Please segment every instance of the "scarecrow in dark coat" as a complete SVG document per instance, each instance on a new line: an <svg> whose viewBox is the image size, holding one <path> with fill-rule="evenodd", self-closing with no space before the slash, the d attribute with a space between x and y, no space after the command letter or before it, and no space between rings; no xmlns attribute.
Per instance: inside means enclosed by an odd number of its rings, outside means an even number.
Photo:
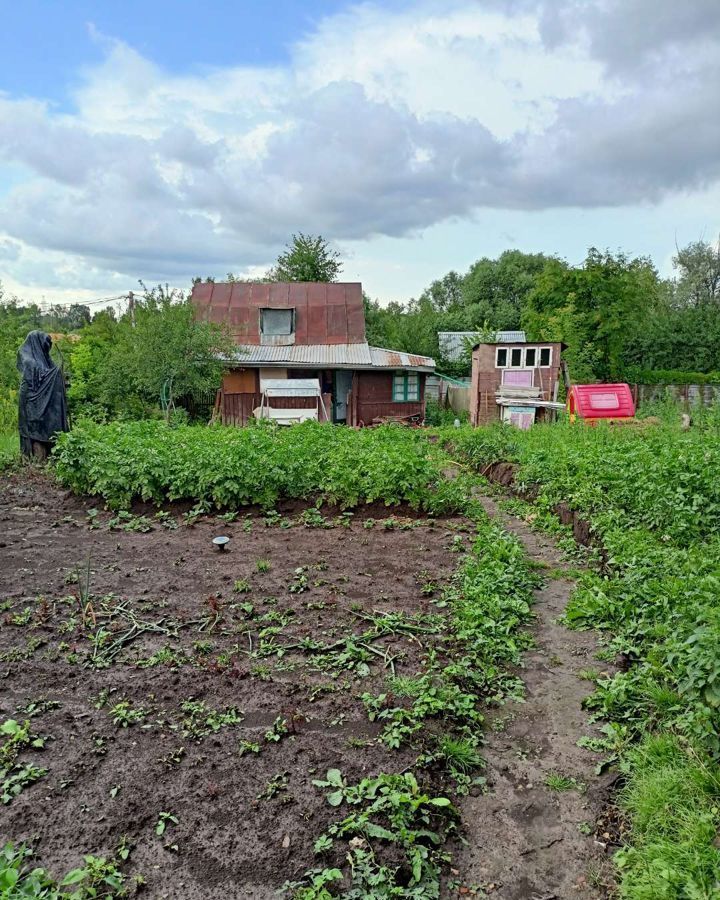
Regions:
<svg viewBox="0 0 720 900"><path fill-rule="evenodd" d="M24 456L46 458L51 448L55 435L60 431L69 431L64 379L60 368L51 361L50 354L52 341L49 335L41 331L31 331L17 353L17 367L22 377L19 395L19 426L21 449Z"/></svg>

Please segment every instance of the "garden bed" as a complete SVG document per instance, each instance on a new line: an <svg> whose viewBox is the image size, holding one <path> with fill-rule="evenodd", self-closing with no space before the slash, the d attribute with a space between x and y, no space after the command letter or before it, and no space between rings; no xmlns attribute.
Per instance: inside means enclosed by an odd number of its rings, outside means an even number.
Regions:
<svg viewBox="0 0 720 900"><path fill-rule="evenodd" d="M3 481L0 508L3 538L0 548L2 720L28 721L30 733L44 740L44 749L26 747L18 759L37 768L0 812L3 838L35 847L33 862L58 877L81 864L83 852L114 861L132 893L132 876L141 875L150 897L270 897L287 881L296 881L315 866L328 871L344 863L347 843L324 850L313 845L339 813L326 799L329 789L312 784L336 768L347 785L381 773L401 773L415 763L420 742L380 741L385 728L359 696L391 696L402 678L417 674L433 647L442 655L447 612L441 592L473 538L474 526L457 517L433 521L399 510L367 508L360 514L310 510L241 513L233 520L172 509L159 515L139 508L120 516L96 509L91 501L68 495L40 475L19 473ZM381 862L401 869L398 879L411 879L400 850L388 840L380 850ZM426 762L423 789L446 790L448 777L431 760ZM223 532L231 537L228 551L217 552L210 539ZM427 734L438 738L448 723L427 721Z"/></svg>

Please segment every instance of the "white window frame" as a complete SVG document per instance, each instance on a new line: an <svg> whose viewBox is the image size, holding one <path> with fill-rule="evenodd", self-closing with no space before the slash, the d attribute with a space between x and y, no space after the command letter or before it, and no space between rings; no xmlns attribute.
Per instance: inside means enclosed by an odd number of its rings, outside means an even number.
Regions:
<svg viewBox="0 0 720 900"><path fill-rule="evenodd" d="M508 368L507 362L508 358L507 356L508 348L506 347L497 346L496 349L495 364L495 368ZM501 365L499 362L499 355L500 351L505 351L505 365Z"/></svg>
<svg viewBox="0 0 720 900"><path fill-rule="evenodd" d="M538 355L537 357L538 361L537 368L551 368L553 361L553 351L552 347L548 346L538 347ZM548 362L545 366L541 362L541 358L543 349L548 351Z"/></svg>
<svg viewBox="0 0 720 900"><path fill-rule="evenodd" d="M392 392L392 402L420 402L420 380L419 373L407 370L398 370L393 373ZM402 391L396 391L396 382L402 378ZM411 391L410 377L414 379L412 386L413 390ZM399 392L403 396L396 396Z"/></svg>
<svg viewBox="0 0 720 900"><path fill-rule="evenodd" d="M552 368L552 363L553 351L551 346L545 346L535 345L531 347L520 347L509 344L504 346L496 346L495 369L513 369L517 370L521 369ZM512 365L512 351L521 349L521 361L520 365ZM535 350L535 363L532 365L527 365L527 350ZM547 364L540 364L541 354L544 350L548 350L549 360ZM502 349L506 351L506 364L502 366L499 362L499 353Z"/></svg>

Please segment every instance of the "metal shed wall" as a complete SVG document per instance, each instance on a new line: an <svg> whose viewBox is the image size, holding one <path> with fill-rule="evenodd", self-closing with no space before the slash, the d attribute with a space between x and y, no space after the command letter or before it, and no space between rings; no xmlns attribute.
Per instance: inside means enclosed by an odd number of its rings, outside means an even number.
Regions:
<svg viewBox="0 0 720 900"><path fill-rule="evenodd" d="M190 297L199 317L205 321L228 324L237 344L260 345L260 310L264 308L295 309L295 326L294 341L295 345L356 343L365 341L365 322L361 283L231 283L198 283L194 287Z"/></svg>

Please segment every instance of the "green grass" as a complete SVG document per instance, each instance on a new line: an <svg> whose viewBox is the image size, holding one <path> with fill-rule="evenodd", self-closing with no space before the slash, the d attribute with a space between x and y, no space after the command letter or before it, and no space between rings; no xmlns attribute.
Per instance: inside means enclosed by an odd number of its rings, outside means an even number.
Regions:
<svg viewBox="0 0 720 900"><path fill-rule="evenodd" d="M20 456L18 431L15 429L11 431L0 431L0 472L19 462Z"/></svg>
<svg viewBox="0 0 720 900"><path fill-rule="evenodd" d="M717 767L699 757L673 735L649 736L626 756L625 765L629 772L629 780L620 797L621 805L632 822L632 844L616 856L621 875L620 896L632 900L674 900L678 898L717 898L720 882L720 852L716 845L720 791Z"/></svg>
<svg viewBox="0 0 720 900"><path fill-rule="evenodd" d="M574 777L563 775L559 773L549 773L544 780L544 784L551 790L558 792L563 792L573 790L584 792L586 785Z"/></svg>

